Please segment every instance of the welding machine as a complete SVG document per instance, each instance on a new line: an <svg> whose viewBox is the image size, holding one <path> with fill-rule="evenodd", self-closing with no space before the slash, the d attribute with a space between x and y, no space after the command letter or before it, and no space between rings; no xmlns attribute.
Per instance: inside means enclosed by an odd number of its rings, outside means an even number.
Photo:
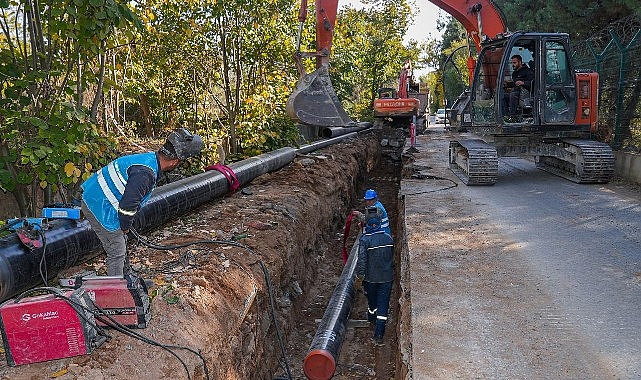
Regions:
<svg viewBox="0 0 641 380"><path fill-rule="evenodd" d="M108 316L124 326L132 328L146 328L151 318L150 303L147 289L143 280L138 276L133 274L123 276L76 276L73 286L87 291L97 306L96 315L98 325L106 325L110 324L108 318L100 316ZM106 323L102 322L102 318Z"/></svg>
<svg viewBox="0 0 641 380"><path fill-rule="evenodd" d="M0 325L7 362L11 367L26 364L89 354L106 340L106 336L99 334L95 324L92 304L88 294L82 289L64 292L55 288L36 288L26 292L14 299L9 300L0 305ZM37 291L45 291L49 294L25 297Z"/></svg>

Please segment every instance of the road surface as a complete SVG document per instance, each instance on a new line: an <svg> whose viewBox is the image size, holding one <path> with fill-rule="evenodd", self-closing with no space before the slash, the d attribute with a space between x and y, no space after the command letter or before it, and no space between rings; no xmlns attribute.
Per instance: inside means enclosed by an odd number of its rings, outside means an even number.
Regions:
<svg viewBox="0 0 641 380"><path fill-rule="evenodd" d="M431 125L426 135L418 137L413 163L414 177L401 182L401 192L404 196L409 261L406 269L411 297L412 365L414 379L441 378L548 379L641 379L641 225L641 193L622 185L579 185L536 169L532 161L513 158L501 158L497 185L485 187L466 187L447 168L447 143L453 136Z"/></svg>

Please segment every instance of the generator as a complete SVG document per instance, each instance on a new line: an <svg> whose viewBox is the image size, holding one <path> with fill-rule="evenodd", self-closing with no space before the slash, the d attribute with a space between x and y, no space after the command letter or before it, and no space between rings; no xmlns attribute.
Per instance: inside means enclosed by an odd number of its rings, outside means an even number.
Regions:
<svg viewBox="0 0 641 380"><path fill-rule="evenodd" d="M89 354L106 340L106 336L100 334L96 327L93 311L93 305L87 292L83 289L78 289L65 291L55 288L36 288L22 294L14 299L7 300L0 305L0 324L6 357L8 365L14 366L84 355ZM37 292L46 292L46 295L27 296Z"/></svg>
<svg viewBox="0 0 641 380"><path fill-rule="evenodd" d="M129 328L146 328L151 318L150 302L146 285L142 278L134 274L129 274L122 276L77 276L71 285L78 289L84 289L95 303L97 309L95 313L99 327L112 324L111 319Z"/></svg>

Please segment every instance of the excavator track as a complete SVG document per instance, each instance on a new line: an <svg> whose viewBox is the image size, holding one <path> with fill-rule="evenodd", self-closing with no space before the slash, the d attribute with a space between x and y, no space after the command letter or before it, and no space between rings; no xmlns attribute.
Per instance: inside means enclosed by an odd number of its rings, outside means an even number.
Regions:
<svg viewBox="0 0 641 380"><path fill-rule="evenodd" d="M496 183L498 175L498 157L496 149L491 145L480 139L450 141L449 150L449 159L450 169L467 185L492 185Z"/></svg>
<svg viewBox="0 0 641 380"><path fill-rule="evenodd" d="M564 153L561 158L557 157L542 156L537 159L537 167L543 170L562 177L577 183L606 183L610 181L614 173L615 159L613 152L609 145L596 141L576 139L564 139L557 144L562 148Z"/></svg>

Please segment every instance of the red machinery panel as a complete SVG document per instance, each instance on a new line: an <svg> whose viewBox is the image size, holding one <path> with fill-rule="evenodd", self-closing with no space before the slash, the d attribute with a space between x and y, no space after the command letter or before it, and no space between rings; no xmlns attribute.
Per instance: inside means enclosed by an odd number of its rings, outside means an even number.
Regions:
<svg viewBox="0 0 641 380"><path fill-rule="evenodd" d="M146 328L151 317L149 297L144 282L138 276L132 275L128 275L124 278L119 276L101 276L77 278L75 282L75 286L85 289L91 296L98 308L103 311L97 310L96 316L104 314L112 318L119 323L128 327L137 328ZM104 325L99 320L98 325Z"/></svg>
<svg viewBox="0 0 641 380"><path fill-rule="evenodd" d="M88 354L105 340L105 337L97 335L91 303L86 293L81 288L74 291L61 292L54 289L61 296L68 298L71 302L52 294L12 299L0 305L0 324L8 364L14 366Z"/></svg>

